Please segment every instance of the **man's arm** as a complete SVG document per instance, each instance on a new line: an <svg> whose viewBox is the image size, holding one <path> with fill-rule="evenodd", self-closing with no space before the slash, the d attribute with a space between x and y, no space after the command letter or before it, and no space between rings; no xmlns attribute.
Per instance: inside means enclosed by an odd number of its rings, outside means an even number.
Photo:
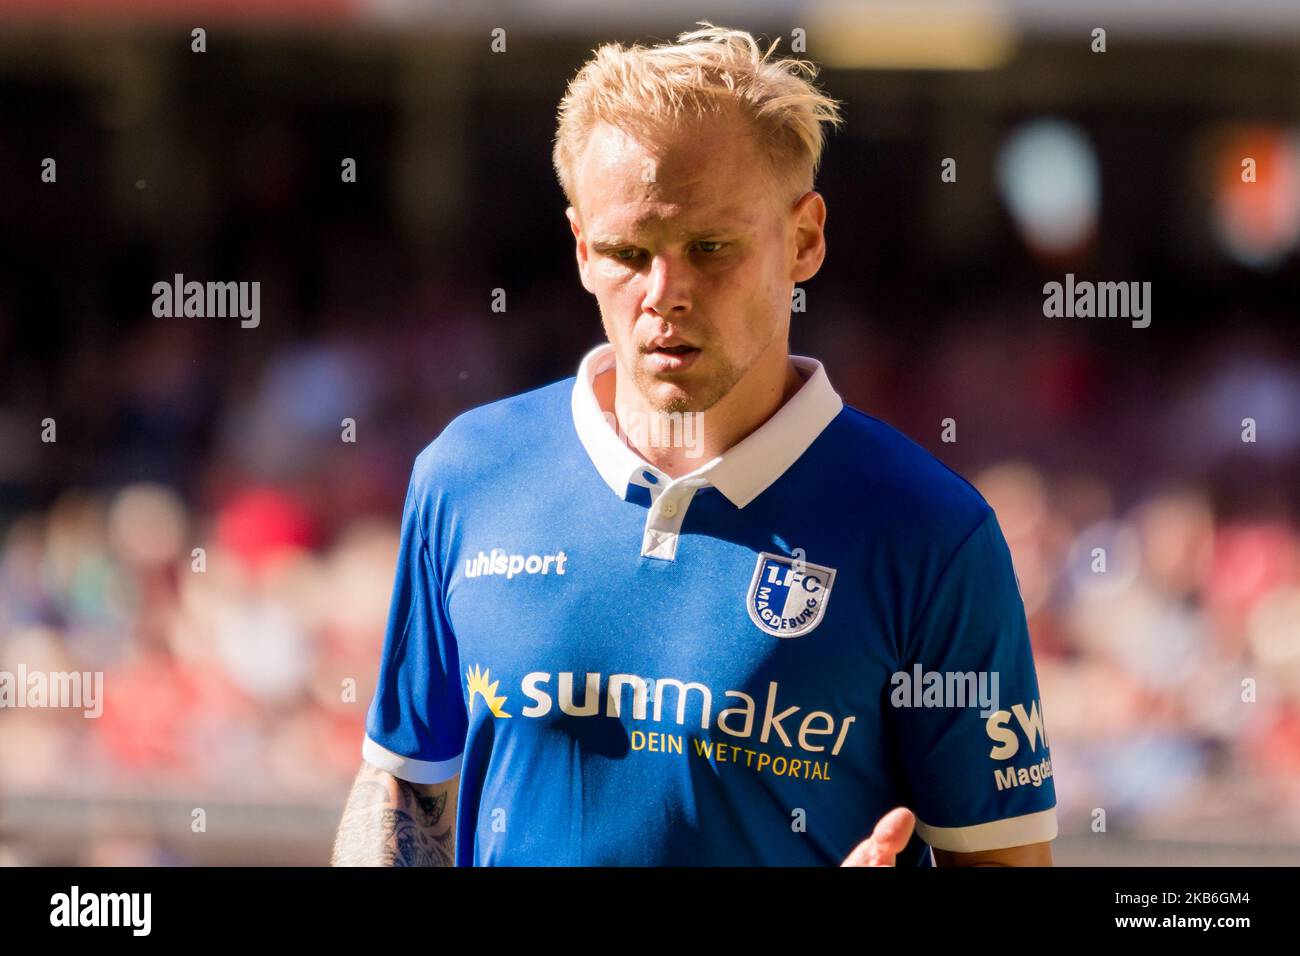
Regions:
<svg viewBox="0 0 1300 956"><path fill-rule="evenodd" d="M362 762L343 813L336 839L332 860L333 866L455 866L456 805L459 775L439 784L414 784Z"/></svg>
<svg viewBox="0 0 1300 956"><path fill-rule="evenodd" d="M978 852L962 853L932 848L936 865L943 867L990 866L1052 866L1051 845L1048 841L1019 846Z"/></svg>
<svg viewBox="0 0 1300 956"><path fill-rule="evenodd" d="M876 825L869 837L858 844L840 866L844 867L895 866L897 854L902 852L911 838L915 824L915 816L909 809L898 807L885 814ZM962 853L931 848L937 865L944 867L985 866L1052 866L1050 841L1013 847L983 851Z"/></svg>

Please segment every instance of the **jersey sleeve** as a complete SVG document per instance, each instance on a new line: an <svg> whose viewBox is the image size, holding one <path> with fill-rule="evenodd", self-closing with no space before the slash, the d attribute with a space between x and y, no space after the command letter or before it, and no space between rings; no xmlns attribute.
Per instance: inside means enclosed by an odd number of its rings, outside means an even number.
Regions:
<svg viewBox="0 0 1300 956"><path fill-rule="evenodd" d="M1057 836L1056 804L1050 754L1024 608L1008 547L991 509L948 562L923 609L900 672L894 675L886 706L894 725L899 752L914 802L918 835L933 847L954 852L974 852L1048 841Z"/></svg>
<svg viewBox="0 0 1300 956"><path fill-rule="evenodd" d="M418 460L403 510L396 575L386 627L377 687L367 715L362 754L364 761L413 783L441 783L459 774L467 727L456 640L444 610L440 574L430 554Z"/></svg>

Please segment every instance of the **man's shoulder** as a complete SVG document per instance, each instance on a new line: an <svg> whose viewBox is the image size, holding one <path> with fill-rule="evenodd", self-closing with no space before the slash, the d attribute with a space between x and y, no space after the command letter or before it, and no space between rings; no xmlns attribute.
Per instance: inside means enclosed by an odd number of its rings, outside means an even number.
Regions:
<svg viewBox="0 0 1300 956"><path fill-rule="evenodd" d="M531 390L471 408L457 415L416 455L412 478L418 486L480 480L491 473L507 471L516 466L527 465L527 460L554 456L557 442L566 440L573 429L569 402L575 378L570 377Z"/></svg>
<svg viewBox="0 0 1300 956"><path fill-rule="evenodd" d="M822 435L823 454L832 459L820 464L823 468L830 464L839 475L842 489L872 513L904 529L942 537L963 538L985 520L993 510L973 484L911 438L893 426L848 404Z"/></svg>

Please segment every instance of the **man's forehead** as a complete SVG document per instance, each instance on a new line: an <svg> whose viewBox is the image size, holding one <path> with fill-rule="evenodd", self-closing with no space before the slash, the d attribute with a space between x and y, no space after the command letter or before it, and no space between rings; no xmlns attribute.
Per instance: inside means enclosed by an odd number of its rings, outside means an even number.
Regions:
<svg viewBox="0 0 1300 956"><path fill-rule="evenodd" d="M706 156L696 165L686 166L671 159L665 164L656 164L647 152L631 156L616 153L623 163L602 162L595 156L580 184L580 214L590 234L601 232L632 234L661 230L688 233L726 228L735 229L754 227L765 214L770 196L766 178L755 175L752 166L730 163Z"/></svg>
<svg viewBox="0 0 1300 956"><path fill-rule="evenodd" d="M622 203L645 201L688 204L697 203L714 194L725 195L743 187L743 183L737 182L754 163L750 155L736 156L727 144L719 143L711 149L692 148L679 150L672 145L647 150L594 149L587 155L581 177L588 186Z"/></svg>
<svg viewBox="0 0 1300 956"><path fill-rule="evenodd" d="M606 201L593 210L588 228L594 239L606 234L611 236L637 234L664 229L683 232L749 227L755 224L756 218L755 210L736 204L708 205L645 201L620 203Z"/></svg>
<svg viewBox="0 0 1300 956"><path fill-rule="evenodd" d="M693 126L664 133L632 132L606 124L596 124L580 157L577 180L593 217L603 210L622 219L677 218L678 208L703 212L708 218L745 212L756 205L754 193L764 192L764 183L754 176L762 159L750 139L737 125Z"/></svg>

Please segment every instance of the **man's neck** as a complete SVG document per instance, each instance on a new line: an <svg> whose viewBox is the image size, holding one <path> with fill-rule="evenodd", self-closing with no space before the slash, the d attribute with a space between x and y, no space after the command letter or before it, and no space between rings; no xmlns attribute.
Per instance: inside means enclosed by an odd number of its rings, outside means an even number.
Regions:
<svg viewBox="0 0 1300 956"><path fill-rule="evenodd" d="M689 473L737 444L771 418L803 385L806 379L783 350L783 374L763 376L752 382L741 382L707 411L666 416L650 408L629 381L625 388L616 366L597 376L592 385L601 411L614 414L625 442L643 458L674 479Z"/></svg>

